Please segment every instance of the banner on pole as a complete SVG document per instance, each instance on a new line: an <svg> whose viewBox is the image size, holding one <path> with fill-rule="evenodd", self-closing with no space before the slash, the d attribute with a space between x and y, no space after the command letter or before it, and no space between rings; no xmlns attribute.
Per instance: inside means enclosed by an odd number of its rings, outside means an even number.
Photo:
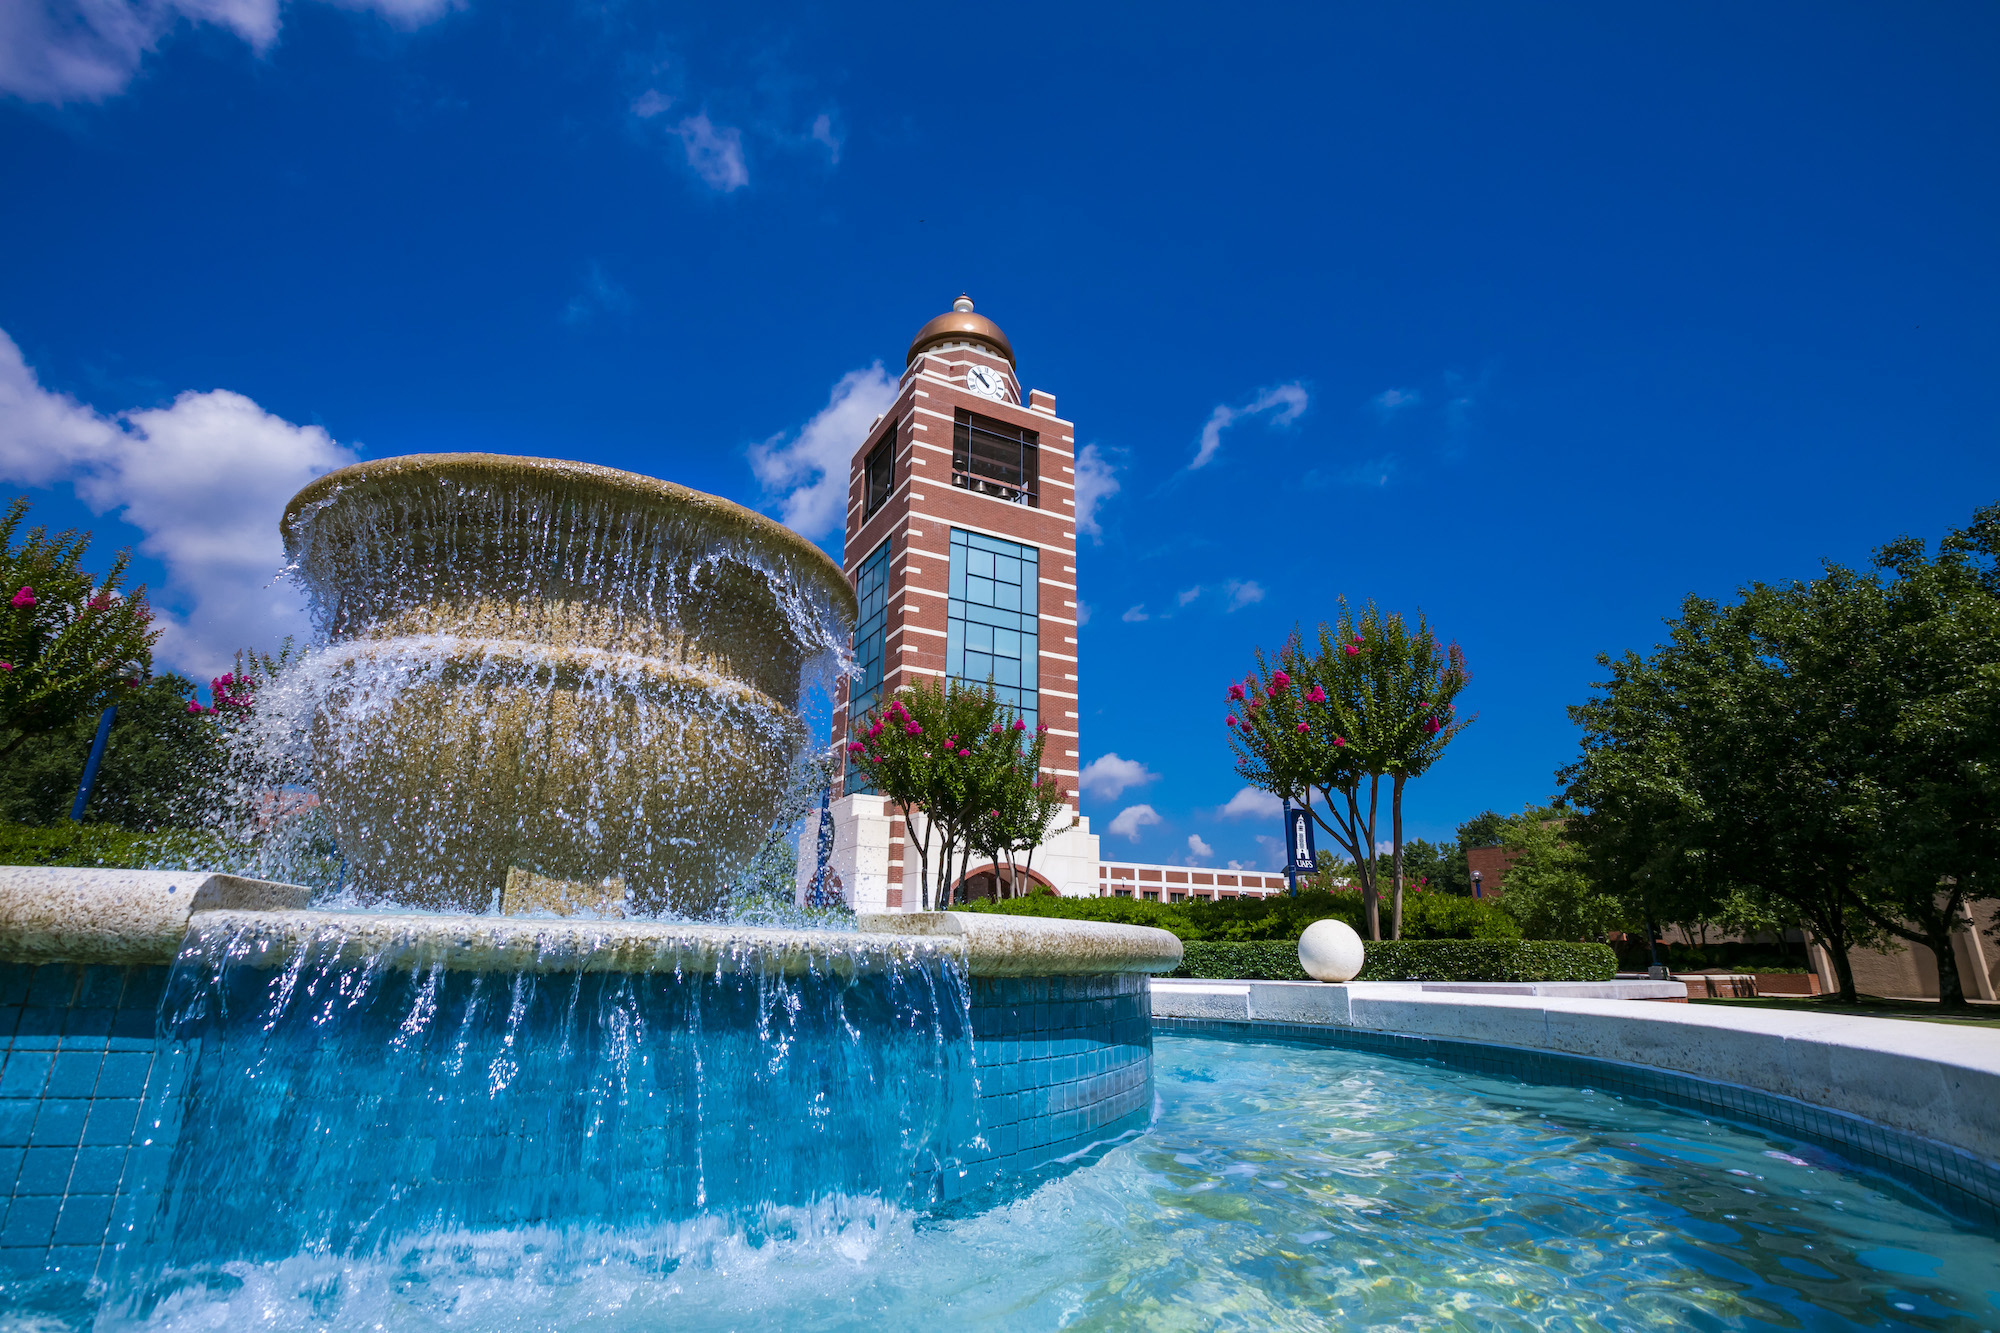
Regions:
<svg viewBox="0 0 2000 1333"><path fill-rule="evenodd" d="M1317 868L1313 821L1305 808L1286 805L1285 812L1285 835L1288 852L1287 874L1295 878L1301 874L1313 874Z"/></svg>

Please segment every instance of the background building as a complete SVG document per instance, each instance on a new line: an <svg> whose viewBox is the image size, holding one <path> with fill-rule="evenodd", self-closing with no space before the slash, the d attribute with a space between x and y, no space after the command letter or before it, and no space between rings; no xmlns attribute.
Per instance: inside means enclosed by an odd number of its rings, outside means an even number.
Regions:
<svg viewBox="0 0 2000 1333"><path fill-rule="evenodd" d="M1033 879L1063 894L1094 897L1098 892L1098 844L1077 804L1079 757L1073 424L1057 416L1054 395L1021 387L1010 341L962 295L951 310L924 325L908 349L897 402L876 421L852 458L843 563L860 602L854 642L859 679L841 685L836 700L832 739L844 744L849 723L919 676L949 676L978 685L991 680L1002 701L1050 729L1043 762L1067 796L1067 817L1034 857ZM917 910L917 868L900 812L883 798L865 793L851 772L835 792L830 870L841 894L857 911ZM801 841L801 889L817 872L817 833L809 827ZM992 873L975 862L973 878Z"/></svg>

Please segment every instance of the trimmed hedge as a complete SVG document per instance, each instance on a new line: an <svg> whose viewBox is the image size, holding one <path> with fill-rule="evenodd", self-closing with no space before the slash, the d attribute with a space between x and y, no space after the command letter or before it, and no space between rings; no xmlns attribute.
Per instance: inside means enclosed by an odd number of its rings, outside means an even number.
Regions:
<svg viewBox="0 0 2000 1333"><path fill-rule="evenodd" d="M1269 897L1162 903L1119 897L1060 897L1046 893L999 901L983 900L957 905L953 909L1155 926L1167 930L1185 941L1286 941L1294 944L1308 924L1326 918L1342 920L1365 935L1359 890L1304 891L1294 898L1285 893ZM1438 892L1410 893L1405 896L1404 939L1518 940L1520 927L1492 900L1458 897ZM1389 905L1382 903L1383 927L1387 929Z"/></svg>
<svg viewBox="0 0 2000 1333"><path fill-rule="evenodd" d="M1541 941L1402 940L1364 943L1366 963L1357 981L1470 981L1493 982L1604 981L1614 978L1617 957L1608 945ZM1309 979L1299 964L1296 941L1188 941L1182 965L1169 975L1201 979L1299 981Z"/></svg>

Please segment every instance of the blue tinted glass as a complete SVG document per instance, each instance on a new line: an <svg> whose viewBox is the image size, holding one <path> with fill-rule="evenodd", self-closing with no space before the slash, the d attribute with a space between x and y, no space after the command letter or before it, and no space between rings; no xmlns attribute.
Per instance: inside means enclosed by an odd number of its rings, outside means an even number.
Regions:
<svg viewBox="0 0 2000 1333"><path fill-rule="evenodd" d="M965 642L967 647L975 650L990 652L995 650L996 631L990 626L973 624L967 626L965 632Z"/></svg>
<svg viewBox="0 0 2000 1333"><path fill-rule="evenodd" d="M963 649L958 643L954 641L954 637L948 635L947 652L947 674L954 676L959 676L963 674Z"/></svg>
<svg viewBox="0 0 2000 1333"><path fill-rule="evenodd" d="M965 598L969 601L984 606L991 606L995 604L995 584L988 578L973 576L966 580Z"/></svg>
<svg viewBox="0 0 2000 1333"><path fill-rule="evenodd" d="M1021 583L1021 562L1017 559L1005 557L995 557L995 578L1004 582L1016 584Z"/></svg>
<svg viewBox="0 0 2000 1333"><path fill-rule="evenodd" d="M980 550L969 550L967 556L967 568L969 573L989 578L994 574L994 556L990 551Z"/></svg>
<svg viewBox="0 0 2000 1333"><path fill-rule="evenodd" d="M999 655L1019 659L1021 644L1021 636L1017 630L997 628L990 631L992 651Z"/></svg>
<svg viewBox="0 0 2000 1333"><path fill-rule="evenodd" d="M993 657L989 654L974 652L966 652L965 659L964 677L976 683L984 682L993 672Z"/></svg>
<svg viewBox="0 0 2000 1333"><path fill-rule="evenodd" d="M994 660L994 676L996 683L1009 686L1018 686L1020 682L1021 666L1018 658L996 656Z"/></svg>
<svg viewBox="0 0 2000 1333"><path fill-rule="evenodd" d="M965 574L960 549L954 547L949 573L949 596L955 598L964 597Z"/></svg>
<svg viewBox="0 0 2000 1333"><path fill-rule="evenodd" d="M997 583L994 585L996 594L994 604L1005 609L1018 611L1020 607L1021 589L1016 583Z"/></svg>

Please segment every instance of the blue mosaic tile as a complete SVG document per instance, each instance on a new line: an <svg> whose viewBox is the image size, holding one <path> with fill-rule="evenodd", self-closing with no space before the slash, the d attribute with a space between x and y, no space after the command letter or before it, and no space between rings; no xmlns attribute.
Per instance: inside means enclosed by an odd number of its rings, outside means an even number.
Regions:
<svg viewBox="0 0 2000 1333"><path fill-rule="evenodd" d="M94 1092L105 1053L102 1047L75 1049L66 1046L57 1053L43 1095L48 1098L87 1098Z"/></svg>
<svg viewBox="0 0 2000 1333"><path fill-rule="evenodd" d="M0 1098L39 1098L42 1094L54 1056L54 1051L22 1050L17 1049L9 1053L5 1066L0 1066Z"/></svg>
<svg viewBox="0 0 2000 1333"><path fill-rule="evenodd" d="M39 1107L37 1101L26 1098L12 1098L0 1101L0 1147L11 1147L24 1146L29 1142L33 1123Z"/></svg>
<svg viewBox="0 0 2000 1333"><path fill-rule="evenodd" d="M17 1195L10 1202L5 1223L0 1226L0 1247L33 1246L44 1252L51 1241L62 1201L59 1196L26 1197Z"/></svg>
<svg viewBox="0 0 2000 1333"><path fill-rule="evenodd" d="M72 1149L81 1142L91 1103L85 1098L46 1098L39 1103L39 1110L30 1137L30 1145L34 1147L66 1147Z"/></svg>

